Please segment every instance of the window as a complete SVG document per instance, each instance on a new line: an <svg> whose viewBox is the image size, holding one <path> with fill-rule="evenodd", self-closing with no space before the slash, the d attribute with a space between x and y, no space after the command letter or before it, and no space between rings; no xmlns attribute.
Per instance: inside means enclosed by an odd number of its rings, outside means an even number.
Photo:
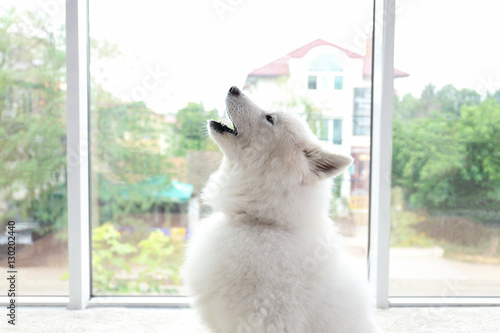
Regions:
<svg viewBox="0 0 500 333"><path fill-rule="evenodd" d="M315 133L320 140L326 141L330 141L335 144L342 144L342 119L320 119L315 123L313 128L317 128Z"/></svg>
<svg viewBox="0 0 500 333"><path fill-rule="evenodd" d="M314 90L317 89L317 76L308 76L308 89Z"/></svg>
<svg viewBox="0 0 500 333"><path fill-rule="evenodd" d="M0 108L0 259L5 270L9 261L13 265L10 269L16 271L17 288L15 292L19 300L29 296L68 296L67 196L66 185L67 180L66 161L70 157L66 149L66 66L64 3L58 5L49 13L34 3L19 4L12 1L3 1L0 8ZM15 243L14 261L8 257L8 242ZM15 239L9 238L7 226L15 225ZM0 289L9 290L7 278L3 277L0 281Z"/></svg>
<svg viewBox="0 0 500 333"><path fill-rule="evenodd" d="M343 88L343 77L341 76L335 76L334 81L334 89L337 90L342 90Z"/></svg>
<svg viewBox="0 0 500 333"><path fill-rule="evenodd" d="M332 142L335 144L342 144L342 119L333 119L333 138Z"/></svg>
<svg viewBox="0 0 500 333"><path fill-rule="evenodd" d="M359 136L366 136L370 135L371 117L371 87L363 87L361 88L354 88L354 100L353 123L353 134Z"/></svg>
<svg viewBox="0 0 500 333"><path fill-rule="evenodd" d="M343 68L339 59L335 55L331 54L321 54L313 59L309 67L309 71L328 72L342 72Z"/></svg>
<svg viewBox="0 0 500 333"><path fill-rule="evenodd" d="M344 69L341 60L333 54L326 53L315 57L311 62L309 68L309 73L315 73L315 75L309 75L309 83L308 85L309 89L334 90L343 90L343 73ZM316 81L320 84L317 87ZM314 83L310 82L314 79Z"/></svg>
<svg viewBox="0 0 500 333"><path fill-rule="evenodd" d="M204 8L194 9L187 4L160 2L141 7L134 2L123 3L117 10L115 1L89 1L91 102L91 180L92 294L96 296L163 295L183 295L187 293L180 278L184 245L193 229L209 211L200 200L200 193L209 175L216 170L222 154L201 129L208 118L224 118L224 97L230 84L244 88L261 107L291 105L290 98L299 102L298 108L290 107L286 112L298 112L304 116L320 139L345 145L344 150L349 153L352 143L342 138L342 122L338 110L352 104L352 99L325 100L308 94L309 90L335 91L344 88L343 74L355 76L369 85L369 78L364 78L360 69L364 60L342 49L334 43L342 41L332 33L330 42L318 39L322 32L339 30L330 18L319 23L314 9L300 4L288 4L293 15L288 20L297 21L305 16L317 23L317 29L306 28L309 43L301 44L289 37L294 33L272 28L277 22L274 18L244 39L238 38L240 29L253 21L251 12L239 7L233 13L212 11L208 17ZM331 213L332 219L342 221L343 227L356 242L355 255L363 267L367 243L367 227L366 221L367 211L357 212L355 218L349 215L350 178L347 171L338 181L335 191L337 202ZM259 57L249 57L249 51L260 47L259 36L263 31L277 40L287 40L291 42L278 43ZM177 29L188 19L203 23L204 29ZM293 80L307 78L307 89L294 90ZM367 4L351 13L355 16L363 12L370 18L372 8ZM342 56L350 56L357 65L350 68L343 68ZM334 1L326 5L332 8L345 6ZM289 91L285 96L278 93L284 85ZM119 11L119 15L108 17L111 9ZM304 66L311 73L306 76L299 66ZM234 37L231 44L227 43L228 34ZM129 24L144 20L149 24ZM245 72L244 68L258 68L251 72ZM275 62L275 55L281 53L282 57Z"/></svg>
<svg viewBox="0 0 500 333"><path fill-rule="evenodd" d="M396 93L394 104L392 163L390 279L389 290L390 296L431 296L449 298L483 296L500 296L500 168L500 146L497 141L500 136L500 86L492 83L500 78L498 63L500 49L491 45L490 40L500 28L497 17L498 4L485 1L477 12L469 2L454 2L453 14L446 17L446 30L442 29L444 19L439 13L446 8L445 2L436 2L431 6L420 2L406 5L408 9L401 12L396 22L395 66L409 72L408 78L394 80ZM421 24L421 18L426 15L426 24ZM468 17L468 25L463 24L463 17ZM418 32L413 29L417 24L421 27ZM477 57L477 49L481 49L481 56Z"/></svg>
<svg viewBox="0 0 500 333"><path fill-rule="evenodd" d="M28 295L43 296L23 301L27 304L67 304L69 297L45 297L69 295L70 308L83 308L89 303L133 305L158 302L186 307L186 291L177 278L181 261L178 255L191 230L208 211L196 198L205 179L216 166L221 154L200 136L199 123L208 117L222 117L227 82L245 87L259 104L301 113L316 134L328 127L329 139L356 158L351 171L336 179L330 214L347 238L356 263L365 268L368 236L368 207L372 207L370 226L370 271L378 306L413 304L422 299L407 296L431 296L436 304L449 304L454 296L470 296L453 302L498 303L498 298L470 299L474 296L499 296L496 260L498 256L497 219L498 178L493 173L497 171L498 77L496 44L488 42L495 30L497 8L491 2L483 6L484 15L472 25L459 24L458 15L445 18L453 34L443 30L441 10L430 10L421 4L401 3L405 10L395 10L393 1L375 1L376 12L386 14L377 20L385 28L374 35L373 88L372 97L370 40L360 43L347 32L358 32L358 22L372 23L373 3L359 5L330 0L321 14L307 5L289 4L287 17L274 17L273 3L265 2L242 6L232 1L229 12L206 5L195 9L183 3L152 2L139 7L135 2L90 1L89 19L85 1L68 1L67 5L41 6L6 0L2 3L0 24L6 33L0 36L1 65L0 110L1 169L0 176L0 213L3 225L10 219L20 221L19 242L19 254L28 259L42 256L57 268L36 260L20 262L23 285L19 302ZM342 52L346 60L341 71L324 71L308 72L312 59L327 52ZM256 9L270 17L245 38L236 38L253 22ZM395 41L391 36L396 11L398 16L395 56L397 70L393 70L390 54ZM342 93L320 96L315 91L323 81L329 89L341 88ZM482 49L481 66L462 66L471 63L472 50ZM465 1L453 9L475 19ZM415 34L422 16L438 15ZM391 77L395 77L394 119L386 116L394 97ZM261 47L263 33L280 42ZM298 22L293 31L275 28L289 21ZM332 13L351 13L351 20L332 19ZM91 27L89 63L86 53L88 19ZM299 34L312 40L308 45L296 45ZM390 272L388 246L390 221L392 225ZM92 255L92 289L86 269ZM179 30L185 21L201 23ZM67 261L66 238L73 254ZM462 271L473 260L476 270ZM332 65L326 56L316 64ZM128 297L124 296L166 295L170 297ZM91 121L88 134L86 120L90 111ZM318 119L331 119L334 123L318 123ZM392 221L388 216L392 194ZM42 241L48 238L57 239L57 244ZM87 244L89 231L92 235L92 247ZM415 57L415 50L421 50L423 57ZM392 135L393 159L389 159ZM388 183L392 163L392 186ZM228 34L235 42L228 47ZM434 49L445 41L445 49ZM456 180L466 185L457 189ZM87 109L88 91L92 102ZM248 74L246 68L259 68Z"/></svg>

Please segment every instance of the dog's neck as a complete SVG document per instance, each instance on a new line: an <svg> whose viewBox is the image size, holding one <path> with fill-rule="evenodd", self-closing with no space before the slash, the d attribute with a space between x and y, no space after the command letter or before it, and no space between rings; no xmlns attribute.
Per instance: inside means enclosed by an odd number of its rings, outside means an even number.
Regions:
<svg viewBox="0 0 500 333"><path fill-rule="evenodd" d="M277 219L271 218L265 218L254 216L242 210L237 212L225 214L227 218L231 224L244 224L252 226L264 226L272 228L284 227L287 228L288 226L282 224Z"/></svg>
<svg viewBox="0 0 500 333"><path fill-rule="evenodd" d="M224 213L229 219L252 225L264 225L294 228L309 227L317 221L321 221L328 216L331 182L323 181L310 185L281 183L277 180L271 179L264 180L261 174L248 174L247 170L243 170L236 164L225 161L217 172L211 176L203 193L203 200L217 211Z"/></svg>

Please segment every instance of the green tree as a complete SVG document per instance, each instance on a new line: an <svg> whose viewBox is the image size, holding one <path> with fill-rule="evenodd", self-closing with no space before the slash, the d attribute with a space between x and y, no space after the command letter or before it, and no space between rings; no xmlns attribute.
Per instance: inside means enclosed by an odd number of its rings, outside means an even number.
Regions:
<svg viewBox="0 0 500 333"><path fill-rule="evenodd" d="M465 88L460 90L451 85L446 85L439 91L438 91L437 95L441 111L451 117L456 118L460 117L461 106L478 106L481 102L481 97L478 93L473 90Z"/></svg>
<svg viewBox="0 0 500 333"><path fill-rule="evenodd" d="M493 99L487 99L478 106L471 106L462 108L461 117L456 131L461 134L459 139L463 146L465 158L464 167L460 172L464 181L472 182L474 186L486 192L500 194L500 103Z"/></svg>
<svg viewBox="0 0 500 333"><path fill-rule="evenodd" d="M420 110L419 116L422 117L428 116L432 111L439 110L440 107L437 93L435 85L429 84L425 86L420 98L421 109Z"/></svg>
<svg viewBox="0 0 500 333"><path fill-rule="evenodd" d="M433 117L416 119L405 123L395 120L394 124L393 145L393 173L394 183L406 189L406 195L409 203L418 206L426 206L439 207L443 205L450 206L454 203L454 188L450 185L454 180L460 167L460 155L453 139L454 132L453 125L449 123L443 115L434 113Z"/></svg>
<svg viewBox="0 0 500 333"><path fill-rule="evenodd" d="M401 100L395 95L393 100L394 114L394 118L400 120L406 120L414 118L418 116L419 112L421 112L422 106L420 100L409 94L403 96Z"/></svg>
<svg viewBox="0 0 500 333"><path fill-rule="evenodd" d="M446 86L435 94L437 98L428 98L431 89L426 88L426 97L443 110L433 110L424 117L407 118L407 111L418 105L413 98L405 98L395 103L392 174L393 184L404 189L405 201L415 208L424 208L436 213L443 213L466 216L477 221L500 224L500 214L496 213L500 208L500 104L491 96L480 102L475 91L463 89L459 91L451 86ZM427 113L415 111L415 116ZM423 103L423 111L429 103Z"/></svg>
<svg viewBox="0 0 500 333"><path fill-rule="evenodd" d="M63 27L57 29L48 24L48 19L43 14L28 12L20 14L13 8L0 14L0 134L1 150L0 177L1 201L7 201L9 215L20 215L23 219L32 218L40 223L42 228L37 232L43 234L55 231L67 226L66 161L67 157L66 146L65 36ZM173 133L157 114L147 108L143 102L125 103L114 97L93 80L92 84L91 145L93 176L94 212L99 210L99 195L98 175L109 178L108 187L103 190L103 197L116 195L115 199L121 200L114 185L136 184L147 176L164 175L167 183L169 179L168 163L165 158L171 146L168 139ZM111 58L118 54L117 48L105 41L91 41L91 59ZM146 209L156 202L143 200L129 205L139 205Z"/></svg>
<svg viewBox="0 0 500 333"><path fill-rule="evenodd" d="M177 140L175 144L176 148L175 152L177 156L185 156L188 150L199 150L203 151L208 149L207 138L206 132L201 130L206 126L206 120L217 118L217 110L206 111L202 103L189 102L187 106L179 110L176 115L178 123L176 125Z"/></svg>
<svg viewBox="0 0 500 333"><path fill-rule="evenodd" d="M14 8L0 13L0 138L2 148L0 152L0 187L2 191L2 201L7 201L9 215L20 215L24 220L32 216L42 224L42 233L53 228L57 229L67 224L64 214L66 192L65 183L66 150L65 141L65 93L63 89L65 78L65 43L63 30L54 28L46 23L45 17L27 12L22 16Z"/></svg>
<svg viewBox="0 0 500 333"><path fill-rule="evenodd" d="M498 90L493 93L488 92L487 95L487 99L492 99L496 101L498 103L500 103L500 89Z"/></svg>
<svg viewBox="0 0 500 333"><path fill-rule="evenodd" d="M154 205L159 204L159 199L147 194L155 191L159 192L163 188L169 186L171 166L167 159L169 148L169 134L172 130L162 121L162 117L146 107L143 101L125 104L118 103L112 106L96 108L96 120L92 146L93 156L93 175L95 179L93 192L95 200L94 207L100 210L99 214L93 218L101 221L115 221L118 216L134 212L148 212ZM161 181L152 183L148 180L162 175Z"/></svg>
<svg viewBox="0 0 500 333"><path fill-rule="evenodd" d="M122 182L132 182L143 176L165 174L168 166L164 161L168 144L168 126L162 122L162 117L146 107L143 102L134 102L136 103L118 104L112 106L99 108L98 114L98 120L95 139L98 152L99 171L105 173L112 173Z"/></svg>

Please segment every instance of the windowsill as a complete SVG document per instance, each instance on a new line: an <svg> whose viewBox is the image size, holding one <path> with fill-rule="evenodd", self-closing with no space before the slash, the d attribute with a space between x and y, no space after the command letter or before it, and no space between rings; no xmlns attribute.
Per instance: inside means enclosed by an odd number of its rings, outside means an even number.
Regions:
<svg viewBox="0 0 500 333"><path fill-rule="evenodd" d="M192 309L136 308L105 308L74 311L69 311L58 308L46 308L35 307L18 309L16 325L19 329L26 332L58 331L75 332L167 332L198 333L209 332L203 326L196 313ZM391 308L387 310L374 310L375 319L385 333L418 332L494 332L498 327L498 307L483 307L479 308L465 307L439 308ZM2 320L0 324L0 332L8 328L6 320Z"/></svg>

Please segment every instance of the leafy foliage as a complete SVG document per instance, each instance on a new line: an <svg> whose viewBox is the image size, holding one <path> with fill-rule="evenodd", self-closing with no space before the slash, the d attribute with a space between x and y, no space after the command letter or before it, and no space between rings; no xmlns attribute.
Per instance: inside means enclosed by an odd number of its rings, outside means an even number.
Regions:
<svg viewBox="0 0 500 333"><path fill-rule="evenodd" d="M46 24L43 19L28 11L23 18L14 9L2 13L0 21L0 138L2 145L0 153L0 186L3 196L10 199L8 202L10 214L27 218L34 215L41 220L42 231L61 228L65 222L60 201L65 199L65 193L61 192L65 181L66 152L65 141L65 92L60 88L64 85L65 75L64 35L60 29L56 36L51 32L55 30ZM43 199L55 204L46 206L43 210L39 204Z"/></svg>
<svg viewBox="0 0 500 333"><path fill-rule="evenodd" d="M140 250L139 254L133 259L134 262L145 266L146 268L139 274L137 283L140 285L146 284L146 290L142 289L141 291L171 292L171 289L161 290L161 286L165 285L165 282L169 281L177 285L180 283L180 267L182 259L182 241L175 244L170 241L172 240L160 230L156 230L151 233L147 239L141 241L138 246Z"/></svg>
<svg viewBox="0 0 500 333"><path fill-rule="evenodd" d="M67 227L67 160L78 161L78 153L66 150L66 56L64 27L56 28L50 25L48 17L41 11L18 13L15 8L8 10L0 9L0 141L0 153L0 201L6 202L9 217L18 215L22 219L32 219L39 223L38 236L49 234L68 235L65 231L57 232ZM92 230L92 259L94 292L125 292L138 291L141 283L149 290L157 290L163 282L179 283L178 269L182 244L173 250L169 238L155 233L141 242L124 238L112 224L117 222L117 212L147 211L158 202L153 198L136 194L155 189L151 183L139 188L146 177L161 175L165 181L156 185L164 187L169 185L171 170L167 156L172 156L174 151L204 147L205 138L190 138L189 145L177 150L173 137L178 134L171 126L162 121L162 117L151 110L143 102L125 103L108 93L93 77L91 84L91 156L93 172L92 185L94 223L97 227ZM111 59L119 53L118 49L105 41L91 40L91 59ZM197 121L181 112L180 124L184 125L177 143L185 141L182 136L200 132L188 127L191 122L197 125ZM125 196L119 190L127 185L137 191ZM140 266L139 280L127 278L138 268L133 265ZM207 112L203 111L195 114L204 118L211 116L216 111ZM148 237L139 232L134 237ZM92 67L96 72L102 69ZM7 216L0 216L1 221ZM67 280L67 273L62 278Z"/></svg>
<svg viewBox="0 0 500 333"><path fill-rule="evenodd" d="M120 239L121 235L114 227L111 223L106 223L98 228L92 230L92 254L93 280L92 280L94 292L122 291L126 291L129 287L126 281L120 279L116 279L116 273L124 270L130 273L130 266L125 256L137 252L136 248L132 245L128 243L122 243Z"/></svg>
<svg viewBox="0 0 500 333"><path fill-rule="evenodd" d="M123 241L120 232L110 223L106 223L92 231L93 246L92 251L93 283L94 293L110 293L157 292L175 292L175 289L160 288L168 283L176 285L180 284L180 274L179 269L182 257L182 243L173 244L169 237L165 236L162 231L156 230L150 233L148 238L141 241L136 245ZM131 269L130 262L134 263L133 269L138 272L136 278ZM130 276L134 278L126 278L126 272Z"/></svg>
<svg viewBox="0 0 500 333"><path fill-rule="evenodd" d="M147 212L158 202L151 197L143 194L156 190L161 186L168 186L170 179L170 165L166 157L169 150L169 138L172 134L171 129L161 120L161 116L146 107L144 103L140 102L125 104L116 102L104 107L98 107L94 114L94 124L96 129L92 134L92 154L94 181L94 195L97 199L99 208L99 222L110 220L116 221L118 215L133 212ZM165 181L160 184L151 185L142 181L153 175L164 175ZM125 196L122 190L127 188L132 190Z"/></svg>
<svg viewBox="0 0 500 333"><path fill-rule="evenodd" d="M201 151L208 150L208 138L206 134L199 129L205 127L207 120L217 118L217 110L213 110L209 111L205 110L203 104L190 102L187 106L179 110L176 115L178 122L175 131L177 135L176 150L176 156L185 156L188 150L199 150Z"/></svg>
<svg viewBox="0 0 500 333"><path fill-rule="evenodd" d="M482 101L476 92L466 89L458 90L449 85L436 92L432 86L427 86L419 100L408 95L394 101L395 115L394 119L392 176L394 185L403 187L406 201L411 207L427 209L435 213L462 215L481 222L500 225L500 144L500 104L495 99L496 93Z"/></svg>
<svg viewBox="0 0 500 333"><path fill-rule="evenodd" d="M36 231L41 235L55 232L67 226L66 159L78 160L77 152L66 151L65 37L63 27L56 29L50 25L43 13L18 12L14 9L2 12L0 19L0 138L2 146L0 153L0 187L2 191L2 199L7 201L9 215L37 221L41 228ZM93 174L107 179L108 183L100 182L97 176L93 177L94 214L99 214L99 204L104 207L101 222L114 218L117 212L140 208L147 212L156 202L148 198L123 198L117 191L117 185L139 184L144 177L154 175L165 175L168 181L171 169L166 157L170 151L176 149L171 139L174 135L173 129L162 121L161 116L148 109L143 102L124 103L107 92L97 82L92 81L91 98L94 106L91 110L91 146ZM117 47L104 41L91 40L91 59L110 59L118 54ZM105 202L99 201L100 193Z"/></svg>
<svg viewBox="0 0 500 333"><path fill-rule="evenodd" d="M143 102L125 104L118 104L105 108L101 108L96 118L98 129L94 136L93 149L97 150L96 154L101 173L114 173L122 182L134 182L137 175L164 174L166 166L164 162L163 147L167 145L168 128L161 120L161 116L148 109Z"/></svg>

